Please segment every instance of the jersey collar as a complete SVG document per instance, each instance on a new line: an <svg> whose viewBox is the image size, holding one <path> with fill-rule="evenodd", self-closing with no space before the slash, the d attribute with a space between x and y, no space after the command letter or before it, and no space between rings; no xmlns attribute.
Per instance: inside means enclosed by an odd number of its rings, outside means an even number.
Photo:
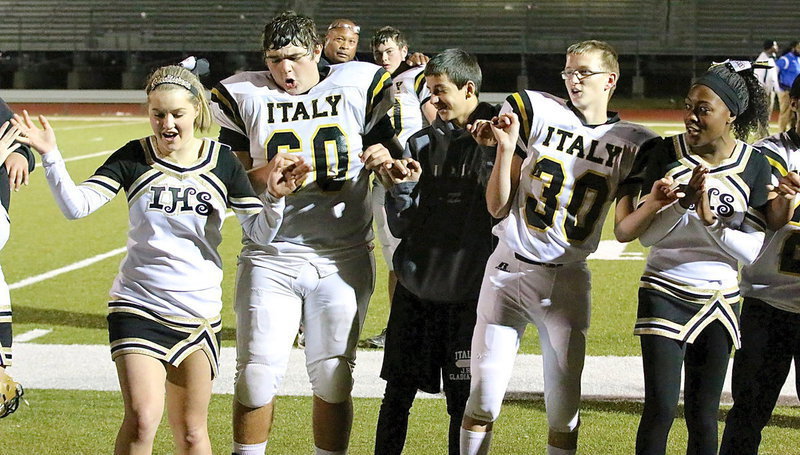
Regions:
<svg viewBox="0 0 800 455"><path fill-rule="evenodd" d="M573 104L570 99L566 103L567 107L581 120L582 125L588 127L592 128L603 125L612 124L621 121L618 112L611 111L607 111L607 119L604 123L600 124L587 124L583 115Z"/></svg>

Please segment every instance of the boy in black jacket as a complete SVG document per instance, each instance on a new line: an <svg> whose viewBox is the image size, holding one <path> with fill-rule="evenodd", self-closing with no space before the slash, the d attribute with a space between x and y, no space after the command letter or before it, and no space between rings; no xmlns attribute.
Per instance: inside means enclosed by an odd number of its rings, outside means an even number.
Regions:
<svg viewBox="0 0 800 455"><path fill-rule="evenodd" d="M387 329L385 352L381 376L387 383L377 426L375 454L400 454L404 446L409 412L418 389L430 393L438 393L443 382L449 417L449 454L458 454L459 428L470 385L470 346L480 285L485 264L495 245L495 239L491 232L495 222L486 208L485 189L495 152L493 139L480 139L481 146L470 133L468 126L497 116L499 108L478 101L482 73L474 57L460 49L448 49L430 60L425 70L426 83L432 95L431 103L437 110L437 118L431 125L414 134L407 142L403 159L395 161L395 172L384 172L381 177L389 188L386 201L388 224L393 235L402 239L392 259L398 278ZM401 168L406 175L397 177Z"/></svg>

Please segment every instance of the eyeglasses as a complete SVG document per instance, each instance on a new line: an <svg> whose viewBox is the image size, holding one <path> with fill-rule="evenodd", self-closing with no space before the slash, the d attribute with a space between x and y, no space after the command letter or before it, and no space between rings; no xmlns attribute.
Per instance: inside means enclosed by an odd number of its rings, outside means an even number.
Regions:
<svg viewBox="0 0 800 455"><path fill-rule="evenodd" d="M576 76L579 82L591 76L598 74L606 74L610 72L606 71L595 71L587 69L580 69L578 70L565 70L560 72L562 79L565 80L571 79Z"/></svg>

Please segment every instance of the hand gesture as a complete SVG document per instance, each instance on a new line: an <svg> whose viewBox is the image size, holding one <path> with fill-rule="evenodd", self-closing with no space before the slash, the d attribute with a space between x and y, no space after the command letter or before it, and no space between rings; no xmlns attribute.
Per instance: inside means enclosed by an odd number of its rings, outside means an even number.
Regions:
<svg viewBox="0 0 800 455"><path fill-rule="evenodd" d="M467 130L478 144L483 146L490 147L496 146L498 142L492 129L492 121L480 119L471 124L467 124L466 128Z"/></svg>
<svg viewBox="0 0 800 455"><path fill-rule="evenodd" d="M41 115L38 118L42 128L41 129L34 125L27 111L23 109L23 116L21 117L16 113L10 123L20 130L21 135L17 140L22 143L26 144L33 148L41 155L43 155L57 149L56 137L54 132L46 118Z"/></svg>
<svg viewBox="0 0 800 455"><path fill-rule="evenodd" d="M516 142L518 138L520 125L517 115L512 112L508 112L492 119L490 125L495 138L499 147L502 146L502 150L506 153L513 153L516 147Z"/></svg>
<svg viewBox="0 0 800 455"><path fill-rule="evenodd" d="M300 188L311 170L311 167L300 157L296 155L288 153L279 153L266 164L266 165L251 171L251 177L263 182L270 195L276 198L281 198L295 191Z"/></svg>
<svg viewBox="0 0 800 455"><path fill-rule="evenodd" d="M418 182L422 172L421 164L412 158L405 158L398 160L394 160L392 167L381 167L377 175L383 185L388 188L396 184L407 182Z"/></svg>
<svg viewBox="0 0 800 455"><path fill-rule="evenodd" d="M710 226L714 224L717 219L714 213L711 209L708 192L704 190L700 193L698 201L696 205L696 212L706 226Z"/></svg>
<svg viewBox="0 0 800 455"><path fill-rule="evenodd" d="M668 205L685 196L685 193L681 191L680 186L674 185L674 181L672 177L666 175L665 177L655 182L652 187L648 197L647 202L656 204L659 209Z"/></svg>
<svg viewBox="0 0 800 455"><path fill-rule="evenodd" d="M367 170L376 171L385 166L391 167L394 161L388 149L382 144L373 144L361 152L360 158Z"/></svg>
<svg viewBox="0 0 800 455"><path fill-rule="evenodd" d="M21 133L17 127L12 125L8 122L4 122L0 127L0 162L5 162L12 152L21 146L19 143L15 143L18 139Z"/></svg>
<svg viewBox="0 0 800 455"><path fill-rule="evenodd" d="M680 187L684 195L680 200L681 205L687 209L693 205L697 205L698 202L702 194L706 189L706 177L709 171L704 165L698 165L693 169L692 174L688 183Z"/></svg>
<svg viewBox="0 0 800 455"><path fill-rule="evenodd" d="M424 54L417 52L407 56L406 60L406 64L412 67L421 66L426 65L430 58Z"/></svg>
<svg viewBox="0 0 800 455"><path fill-rule="evenodd" d="M768 190L777 194L777 196L782 197L791 201L800 191L800 175L795 171L790 171L787 175L780 178L778 182L777 186L767 185Z"/></svg>

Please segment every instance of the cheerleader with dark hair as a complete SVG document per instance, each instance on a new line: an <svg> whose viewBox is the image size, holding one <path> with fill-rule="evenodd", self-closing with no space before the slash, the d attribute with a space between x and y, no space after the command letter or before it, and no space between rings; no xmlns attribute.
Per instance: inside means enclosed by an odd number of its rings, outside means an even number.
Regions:
<svg viewBox="0 0 800 455"><path fill-rule="evenodd" d="M761 248L765 234L764 206L767 202L770 169L767 160L745 141L754 133L765 135L768 120L765 95L748 62L726 62L714 65L693 83L685 99L685 133L665 139L648 154L642 187L651 191L641 199L638 209L617 224L617 236L627 241L639 236L642 244L651 248L640 284L638 314L634 333L641 337L645 385L645 402L636 442L636 454L665 454L667 437L676 413L681 387L681 369L685 367L684 397L688 439L687 454L717 454L717 413L731 348L740 344L738 317L739 295L737 266L754 262Z"/></svg>

